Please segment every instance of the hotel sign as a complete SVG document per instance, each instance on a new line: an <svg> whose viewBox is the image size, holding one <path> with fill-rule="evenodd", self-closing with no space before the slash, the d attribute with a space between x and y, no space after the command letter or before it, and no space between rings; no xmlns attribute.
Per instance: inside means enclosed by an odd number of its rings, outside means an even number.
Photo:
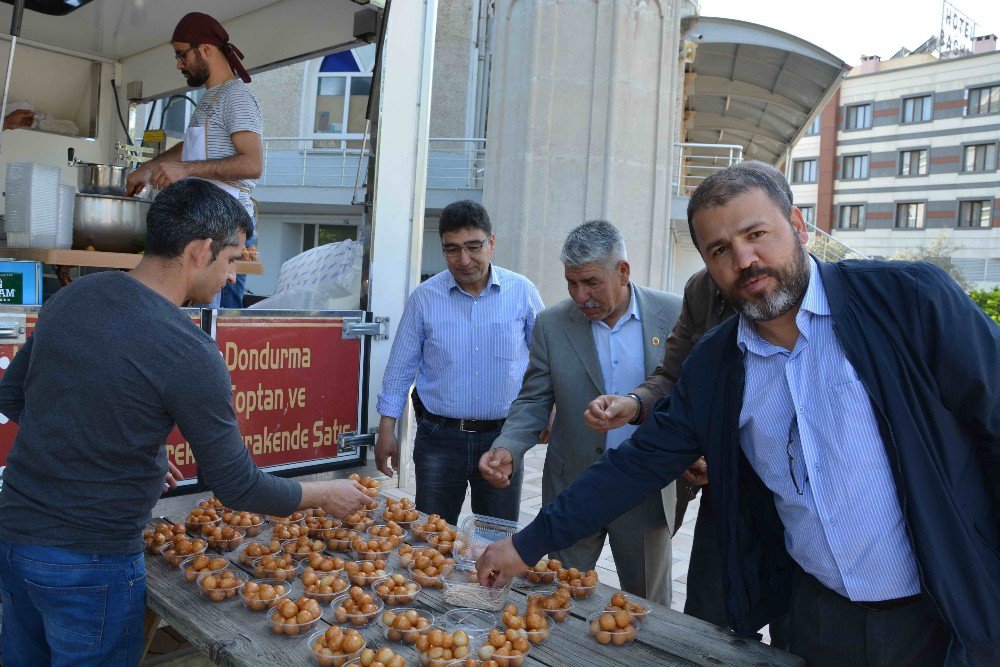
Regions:
<svg viewBox="0 0 1000 667"><path fill-rule="evenodd" d="M960 11L950 2L943 0L941 22L939 37L939 49L940 53L953 52L969 52L973 51L973 45L977 24L966 15Z"/></svg>

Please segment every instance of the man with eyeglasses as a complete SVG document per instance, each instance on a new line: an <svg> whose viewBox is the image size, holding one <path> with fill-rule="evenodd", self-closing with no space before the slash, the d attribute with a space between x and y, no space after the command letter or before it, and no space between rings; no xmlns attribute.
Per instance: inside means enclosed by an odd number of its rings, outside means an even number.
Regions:
<svg viewBox="0 0 1000 667"><path fill-rule="evenodd" d="M242 64L243 53L230 42L228 33L216 19L204 13L193 12L184 16L176 25L171 41L177 68L191 88L206 87L192 115L183 141L138 168L128 176L126 188L130 196L138 193L148 184L159 191L181 179L192 177L208 180L238 200L256 224L256 210L251 194L263 170L263 124L261 112L248 84L251 78ZM226 285L208 306L225 308L242 308L246 276L238 273L235 283ZM247 242L251 257L256 244L256 237L253 233Z"/></svg>
<svg viewBox="0 0 1000 667"><path fill-rule="evenodd" d="M791 204L783 187L752 165L740 164L707 177L692 196L688 208L689 228L712 279L739 314L712 330L693 349L669 398L661 399L633 437L586 471L523 531L488 548L476 565L481 582L499 586L549 551L571 544L660 490L704 454L718 521L728 624L738 635L750 637L773 619L790 612L789 649L812 665L998 665L1000 656L1000 330L943 270L924 262L819 261L805 253L808 232L800 211Z"/></svg>
<svg viewBox="0 0 1000 667"><path fill-rule="evenodd" d="M469 200L452 203L442 210L438 228L447 268L418 286L409 297L395 337L377 405L381 417L375 452L377 468L391 478L399 462L399 446L395 431L411 386L415 387L423 405L413 450L416 479L416 508L428 514L439 514L452 525L457 522L469 487L472 512L514 521L519 517L521 474L514 477L507 488L497 489L483 479L477 464L499 434L519 387L528 361L528 347L536 315L543 307L536 287L524 276L492 264L494 237L489 217L483 206Z"/></svg>

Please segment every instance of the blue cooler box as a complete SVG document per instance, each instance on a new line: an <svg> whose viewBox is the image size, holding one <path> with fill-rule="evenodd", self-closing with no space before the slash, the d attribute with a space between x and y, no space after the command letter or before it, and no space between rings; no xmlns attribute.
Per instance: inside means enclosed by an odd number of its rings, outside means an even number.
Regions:
<svg viewBox="0 0 1000 667"><path fill-rule="evenodd" d="M42 288L41 271L43 265L39 262L8 260L0 260L0 305L42 305Z"/></svg>

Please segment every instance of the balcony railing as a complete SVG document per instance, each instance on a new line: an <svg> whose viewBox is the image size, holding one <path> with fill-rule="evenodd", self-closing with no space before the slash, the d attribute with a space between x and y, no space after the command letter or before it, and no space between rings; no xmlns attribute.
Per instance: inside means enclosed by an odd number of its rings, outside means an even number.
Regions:
<svg viewBox="0 0 1000 667"><path fill-rule="evenodd" d="M341 142L304 137L267 137L263 140L264 172L257 184L262 186L331 187L354 187L359 174L363 183L370 153L359 148L333 148L328 145ZM485 158L485 138L433 138L429 141L427 183L428 189L483 189Z"/></svg>
<svg viewBox="0 0 1000 667"><path fill-rule="evenodd" d="M743 157L743 146L733 144L685 143L675 144L676 157L675 161L673 190L677 196L690 197L699 184L711 175L742 161Z"/></svg>
<svg viewBox="0 0 1000 667"><path fill-rule="evenodd" d="M805 222L811 235L806 249L821 261L828 262L834 262L845 259L869 259L869 257L816 227L813 223Z"/></svg>

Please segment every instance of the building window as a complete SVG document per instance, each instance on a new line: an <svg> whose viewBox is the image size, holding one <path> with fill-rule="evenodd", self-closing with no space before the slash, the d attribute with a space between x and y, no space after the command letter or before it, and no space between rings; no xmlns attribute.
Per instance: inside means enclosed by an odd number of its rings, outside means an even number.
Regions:
<svg viewBox="0 0 1000 667"><path fill-rule="evenodd" d="M838 229L843 230L860 230L865 228L865 204L855 204L853 205L842 205L839 210Z"/></svg>
<svg viewBox="0 0 1000 667"><path fill-rule="evenodd" d="M916 149L900 151L899 175L904 176L911 176L926 175L928 172L928 149Z"/></svg>
<svg viewBox="0 0 1000 667"><path fill-rule="evenodd" d="M306 224L301 227L303 232L302 243L302 252L320 246L346 240L357 240L357 236L359 227L354 225L329 225Z"/></svg>
<svg viewBox="0 0 1000 667"><path fill-rule="evenodd" d="M964 146L963 172L990 172L996 169L996 143L991 143L987 144L979 144Z"/></svg>
<svg viewBox="0 0 1000 667"><path fill-rule="evenodd" d="M849 130L860 129L866 129L872 127L872 103L852 105L846 108L845 129Z"/></svg>
<svg viewBox="0 0 1000 667"><path fill-rule="evenodd" d="M959 204L959 212L958 227L981 228L989 228L991 225L991 217L992 211L991 200L962 201Z"/></svg>
<svg viewBox="0 0 1000 667"><path fill-rule="evenodd" d="M924 226L924 215L925 203L899 203L896 208L896 218L895 227L899 229L922 229Z"/></svg>
<svg viewBox="0 0 1000 667"><path fill-rule="evenodd" d="M814 136L820 134L821 129L820 127L821 119L821 115L818 115L812 122L807 129L805 135L808 136Z"/></svg>
<svg viewBox="0 0 1000 667"><path fill-rule="evenodd" d="M808 160L796 160L793 164L793 183L812 183L816 182L817 159L810 159Z"/></svg>
<svg viewBox="0 0 1000 667"><path fill-rule="evenodd" d="M932 95L923 95L915 97L904 98L902 108L902 123L917 123L930 121L932 117Z"/></svg>
<svg viewBox="0 0 1000 667"><path fill-rule="evenodd" d="M869 155L848 155L843 157L842 164L841 179L846 180L854 180L867 179L869 176Z"/></svg>
<svg viewBox="0 0 1000 667"><path fill-rule="evenodd" d="M314 138L325 140L316 146L323 148L361 148L366 124L365 116L372 83L372 70L374 63L374 45L369 45L348 51L343 51L325 56L319 64L316 85L312 131Z"/></svg>
<svg viewBox="0 0 1000 667"><path fill-rule="evenodd" d="M802 215L804 221L810 224L815 224L815 207L812 205L806 205L804 206L800 206L799 209Z"/></svg>
<svg viewBox="0 0 1000 667"><path fill-rule="evenodd" d="M968 91L968 98L967 115L981 115L1000 112L1000 85L995 85L976 88L973 88Z"/></svg>
<svg viewBox="0 0 1000 667"><path fill-rule="evenodd" d="M172 95L156 100L146 107L149 116L145 116L143 120L149 120L149 127L159 128L165 131L167 136L173 139L182 140L188 127L192 113L204 94L205 88L186 92L186 97L181 95Z"/></svg>

